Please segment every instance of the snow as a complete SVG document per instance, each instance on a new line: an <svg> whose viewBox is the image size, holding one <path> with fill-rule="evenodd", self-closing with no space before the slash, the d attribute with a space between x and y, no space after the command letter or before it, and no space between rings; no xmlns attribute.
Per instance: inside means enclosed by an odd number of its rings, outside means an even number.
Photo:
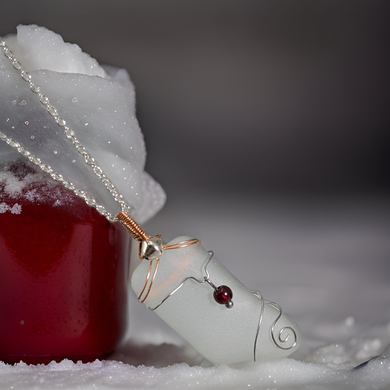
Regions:
<svg viewBox="0 0 390 390"><path fill-rule="evenodd" d="M127 365L120 362L106 361L97 361L88 364L74 363L67 360L58 364L52 363L45 367L37 366L28 366L23 363L14 368L8 367L2 367L2 382L3 388L24 389L45 389L62 388L85 389L113 389L117 388L136 389L204 389L287 389L291 390L298 389L366 389L371 388L386 389L389 384L388 379L389 372L388 362L383 360L369 364L365 368L352 372L334 369L318 364L307 364L289 359L276 362L256 365L252 363L238 368L232 368L223 365L211 368L191 367L186 364L178 364L158 369L143 366L137 367ZM15 371L19 376L15 382Z"/></svg>
<svg viewBox="0 0 390 390"><path fill-rule="evenodd" d="M16 201L22 197L33 203L46 203L55 206L59 206L62 204L60 200L65 204L73 204L75 196L71 193L63 188L62 185L52 179L49 175L44 173L29 162L25 162L21 158L9 162L0 167L0 213L4 213L8 211L14 214L21 214L23 208ZM8 203L4 202L6 198Z"/></svg>
<svg viewBox="0 0 390 390"><path fill-rule="evenodd" d="M103 67L76 45L64 42L62 37L45 28L31 25L29 26L18 26L17 35L9 35L5 40L26 71L30 72L32 79L57 110L58 114L74 132L79 141L95 159L100 166L129 204L134 206L133 215L141 223L153 216L165 203L165 195L160 185L144 171L146 152L142 133L135 115L135 91L128 74L125 70L112 67ZM102 183L93 172L56 122L29 87L5 56L0 55L0 104L2 108L0 112L0 127L2 132L25 148L31 153L81 190L85 190L114 215L120 210ZM0 163L19 157L18 153L4 142L0 142Z"/></svg>
<svg viewBox="0 0 390 390"><path fill-rule="evenodd" d="M167 240L182 232L200 237L204 246L215 251L215 256L247 286L261 291L266 299L274 300L297 322L302 331L302 346L292 357L272 362L213 367L156 316L137 301L135 295L130 291L130 322L129 337L122 347L105 360L98 360L86 364L64 361L47 365L28 366L22 362L13 366L0 363L0 389L192 389L276 389L280 390L377 389L388 390L390 386L390 285L389 281L390 227L390 206L386 197L377 196L363 197L352 196L336 199L303 199L299 201L289 199L260 197L246 194L215 194L206 192L172 194L171 204L145 226L147 231L161 232ZM358 369L353 368L373 357L384 354ZM231 208L232 203L240 206Z"/></svg>
<svg viewBox="0 0 390 390"><path fill-rule="evenodd" d="M12 207L10 211L11 211L12 214L21 214L22 210L22 208L19 204L15 203Z"/></svg>
<svg viewBox="0 0 390 390"><path fill-rule="evenodd" d="M0 213L4 213L10 209L10 208L5 202L1 202L3 203L0 203Z"/></svg>

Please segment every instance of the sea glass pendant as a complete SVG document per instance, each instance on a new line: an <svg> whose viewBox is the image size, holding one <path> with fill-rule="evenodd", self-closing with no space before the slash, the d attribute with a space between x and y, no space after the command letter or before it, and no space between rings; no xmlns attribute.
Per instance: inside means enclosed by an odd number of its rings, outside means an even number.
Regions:
<svg viewBox="0 0 390 390"><path fill-rule="evenodd" d="M251 361L271 360L285 357L297 350L301 338L299 328L281 309L277 304L265 300L260 293L249 290L234 277L228 270L215 260L212 252L208 252L199 242L183 248L173 244L193 239L187 237L178 237L165 247L174 246L176 249L164 250L159 262L159 267L147 298L144 303L192 345L200 353L213 364L225 363L230 364ZM151 266L150 261L144 260L134 271L131 282L137 297L145 286Z"/></svg>

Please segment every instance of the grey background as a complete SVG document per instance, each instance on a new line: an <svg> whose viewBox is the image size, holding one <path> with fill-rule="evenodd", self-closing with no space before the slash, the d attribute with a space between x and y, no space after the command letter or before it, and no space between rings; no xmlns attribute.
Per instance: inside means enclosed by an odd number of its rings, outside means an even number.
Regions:
<svg viewBox="0 0 390 390"><path fill-rule="evenodd" d="M119 0L13 1L1 0L0 35L15 32L16 25L33 23L44 26L62 35L66 41L75 42L100 62L123 67L129 71L136 87L138 117L147 142L148 156L147 169L163 185L170 196L185 188L197 191L201 187L212 189L287 193L300 196L304 193L327 193L381 191L389 189L389 146L390 142L389 73L390 2L377 0L363 1L259 1L199 0L195 1Z"/></svg>

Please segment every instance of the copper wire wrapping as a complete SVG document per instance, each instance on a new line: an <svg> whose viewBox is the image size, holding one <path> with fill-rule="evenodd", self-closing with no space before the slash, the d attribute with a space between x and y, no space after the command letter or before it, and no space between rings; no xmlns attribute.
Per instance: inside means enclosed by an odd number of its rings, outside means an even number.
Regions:
<svg viewBox="0 0 390 390"><path fill-rule="evenodd" d="M150 238L149 237L146 233L130 216L125 213L121 211L116 214L116 217L131 234L135 240L140 241L138 242L146 241Z"/></svg>
<svg viewBox="0 0 390 390"><path fill-rule="evenodd" d="M140 294L139 293L138 300L142 303L144 303L148 297L154 283L159 265L160 259L157 259L156 262L155 269L154 269L151 281L149 285L149 287L144 297L142 297L142 293L143 293L150 279L150 273L148 270L148 274L147 277L145 281L144 287ZM152 265L152 262L149 263ZM149 269L151 268L150 266Z"/></svg>
<svg viewBox="0 0 390 390"><path fill-rule="evenodd" d="M116 214L116 219L120 221L125 228L130 232L133 238L142 244L143 241L147 242L151 237L127 214L121 211ZM154 261L150 260L149 266L143 287L139 295L138 294L138 299L141 303L145 302L148 297L153 285L156 278L160 260L158 257L155 261L155 267L152 274L152 270ZM167 245L163 245L162 248L164 250L168 250L185 248L190 246L201 242L199 239L194 238ZM144 293L147 288L146 294Z"/></svg>
<svg viewBox="0 0 390 390"><path fill-rule="evenodd" d="M144 303L148 297L154 283L157 273L159 265L160 259L157 259L154 271L152 277L151 276L152 265L153 263L151 260L143 287L137 299L142 303ZM163 248L165 250L178 249L187 247L202 242L198 239L194 238L192 239L184 240L177 243L172 244L168 245L164 245ZM143 295L146 288L149 283L148 290L144 296ZM151 282L150 279L151 277ZM149 282L150 281L150 285Z"/></svg>
<svg viewBox="0 0 390 390"><path fill-rule="evenodd" d="M177 243L166 245L163 246L163 249L167 250L172 249L178 249L187 247L201 242L200 240L196 238L191 238L193 239L184 240Z"/></svg>
<svg viewBox="0 0 390 390"><path fill-rule="evenodd" d="M141 298L147 286L150 276L152 268L153 263L150 260L149 265L149 266L146 278L142 289L138 296L138 300L142 303Z"/></svg>

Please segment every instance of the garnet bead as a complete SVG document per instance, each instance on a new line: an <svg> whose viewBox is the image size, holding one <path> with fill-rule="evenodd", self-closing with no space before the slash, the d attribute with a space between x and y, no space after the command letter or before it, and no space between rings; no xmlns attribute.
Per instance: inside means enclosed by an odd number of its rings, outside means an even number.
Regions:
<svg viewBox="0 0 390 390"><path fill-rule="evenodd" d="M214 298L217 303L225 305L229 305L233 297L233 295L232 291L228 286L222 285L221 284L214 292Z"/></svg>

